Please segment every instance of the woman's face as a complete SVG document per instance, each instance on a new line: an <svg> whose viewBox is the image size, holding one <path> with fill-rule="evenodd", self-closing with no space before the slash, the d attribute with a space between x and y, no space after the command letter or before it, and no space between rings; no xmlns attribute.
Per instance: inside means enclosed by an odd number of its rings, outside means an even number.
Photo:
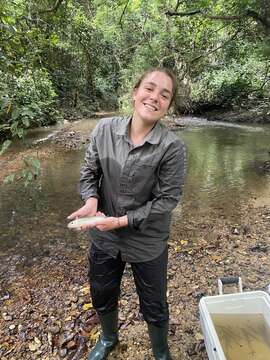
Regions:
<svg viewBox="0 0 270 360"><path fill-rule="evenodd" d="M134 90L133 95L134 105L134 109L133 118L142 120L144 122L149 125L153 124L163 117L166 113L169 108L173 94L173 84L172 80L169 76L162 72L155 71L148 74L141 82L138 88Z"/></svg>

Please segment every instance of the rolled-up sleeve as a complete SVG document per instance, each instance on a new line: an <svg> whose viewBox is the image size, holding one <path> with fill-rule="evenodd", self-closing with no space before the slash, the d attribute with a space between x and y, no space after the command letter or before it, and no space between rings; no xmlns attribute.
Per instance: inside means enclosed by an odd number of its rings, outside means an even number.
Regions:
<svg viewBox="0 0 270 360"><path fill-rule="evenodd" d="M79 190L82 200L86 200L91 197L95 197L99 199L98 191L100 178L101 178L102 172L96 141L96 137L98 130L98 125L93 131L90 137L90 143L86 151L84 162L83 166L82 166L80 179L79 186Z"/></svg>
<svg viewBox="0 0 270 360"><path fill-rule="evenodd" d="M152 192L152 199L137 209L128 211L127 214L129 226L138 230L143 230L144 226L147 222L149 218L155 218L155 215L160 215L171 212L175 208L181 197L186 173L186 146L179 140L172 142L163 157L159 167L157 182Z"/></svg>

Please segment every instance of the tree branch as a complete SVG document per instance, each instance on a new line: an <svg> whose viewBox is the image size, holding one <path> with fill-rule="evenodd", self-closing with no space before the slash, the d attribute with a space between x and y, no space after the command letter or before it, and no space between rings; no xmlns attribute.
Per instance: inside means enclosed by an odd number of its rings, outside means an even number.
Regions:
<svg viewBox="0 0 270 360"><path fill-rule="evenodd" d="M119 21L120 26L123 31L122 20L122 19L124 15L126 10L129 3L129 0L127 0L127 1L124 8Z"/></svg>
<svg viewBox="0 0 270 360"><path fill-rule="evenodd" d="M143 28L138 27L137 21L136 23L133 18L132 20L131 18L131 20L134 25L136 29L140 30L142 35L143 35L143 37L147 43L148 46L152 53L152 57L157 61L158 64L159 62L159 60L151 44L151 39L149 39L148 35L143 29Z"/></svg>
<svg viewBox="0 0 270 360"><path fill-rule="evenodd" d="M270 80L269 75L268 77L269 68L270 70L270 66L269 64L266 68L264 79L262 85L258 88L250 91L250 93L261 91L264 87Z"/></svg>
<svg viewBox="0 0 270 360"><path fill-rule="evenodd" d="M230 42L237 36L240 31L238 28L237 30L229 39L225 41L219 46L214 49L209 51L204 54L198 56L194 58L189 62L192 63L198 60L203 57L207 56L215 52L225 46Z"/></svg>
<svg viewBox="0 0 270 360"><path fill-rule="evenodd" d="M244 18L249 17L253 18L256 21L262 24L267 31L270 31L270 20L269 20L265 17L260 16L258 13L253 10L249 9L248 9L241 15L210 15L206 13L206 12L199 9L197 10L196 10L185 12L168 11L164 14L167 16L173 17L175 16L180 17L191 16L199 14L203 17L212 20L232 21L241 20Z"/></svg>
<svg viewBox="0 0 270 360"><path fill-rule="evenodd" d="M177 4L176 4L174 12L175 11L176 12L177 11L179 6L180 6L181 0L177 0Z"/></svg>
<svg viewBox="0 0 270 360"><path fill-rule="evenodd" d="M169 11L165 12L165 15L170 16L178 16L182 17L186 16L190 16L200 13L201 15L202 11L200 10L194 10L192 11L187 12L183 12Z"/></svg>

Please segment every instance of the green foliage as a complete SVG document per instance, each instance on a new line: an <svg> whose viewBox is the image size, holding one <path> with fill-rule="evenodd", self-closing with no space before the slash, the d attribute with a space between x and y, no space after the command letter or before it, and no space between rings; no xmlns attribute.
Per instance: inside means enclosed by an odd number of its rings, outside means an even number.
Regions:
<svg viewBox="0 0 270 360"><path fill-rule="evenodd" d="M267 79L267 71L270 64L253 57L245 60L242 64L233 62L226 68L219 69L209 68L199 76L193 84L191 96L191 99L195 108L204 103L224 107L238 105L236 106L248 107L248 105L254 105L262 100L269 103L269 85L266 83Z"/></svg>
<svg viewBox="0 0 270 360"><path fill-rule="evenodd" d="M53 87L48 70L42 65L42 50L47 43L46 37L30 10L28 3L22 0L19 0L1 4L0 13L0 24L2 31L0 36L1 40L0 61L0 139L6 137L17 137L22 138L25 134L28 128L39 126L51 123L55 120L57 113L56 107L57 105L56 99L57 95Z"/></svg>
<svg viewBox="0 0 270 360"><path fill-rule="evenodd" d="M218 105L253 105L257 102L265 101L270 106L268 100L269 87L268 83L270 38L270 5L264 0L199 0L191 1L162 0L148 1L143 0L129 1L118 0L102 1L69 0L58 2L51 0L44 0L37 2L29 2L25 0L15 0L2 3L0 9L0 139L16 136L22 138L29 128L47 124L57 119L57 109L70 107L85 114L99 109L104 110L118 107L125 112L131 112L131 93L138 74L150 66L165 66L173 69L180 80L179 100L176 109L183 111L194 111L199 104ZM174 17L166 16L168 10L188 14ZM252 10L253 16L246 15Z"/></svg>
<svg viewBox="0 0 270 360"><path fill-rule="evenodd" d="M10 80L9 75L0 71L0 76L3 86L0 92L0 126L8 126L11 133L12 137L18 136L21 139L24 135L26 129L37 126L49 124L56 113L55 106L55 101L56 95L51 82L45 70L36 70L34 71L30 71Z"/></svg>

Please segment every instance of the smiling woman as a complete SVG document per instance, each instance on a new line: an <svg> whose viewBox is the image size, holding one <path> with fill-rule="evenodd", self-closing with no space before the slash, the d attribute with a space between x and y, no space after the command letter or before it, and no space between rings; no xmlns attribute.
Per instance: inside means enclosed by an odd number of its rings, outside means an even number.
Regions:
<svg viewBox="0 0 270 360"><path fill-rule="evenodd" d="M183 142L161 124L160 120L165 115L173 100L176 89L175 77L166 69L154 69L144 73L133 89L133 104L134 108L132 116L124 118L117 117L101 120L91 134L91 142L86 152L85 163L81 171L80 188L81 197L85 202L84 206L70 215L69 219L91 216L99 216L95 222L85 222L81 227L90 229L92 244L89 255L89 276L92 301L100 319L102 331L101 338L89 354L88 360L105 359L118 342L118 301L122 275L127 261L131 264L136 287L140 302L140 309L148 325L149 334L155 359L171 359L167 339L169 313L166 294L167 288L167 268L168 254L167 245L171 215L181 196L186 169L186 151Z"/></svg>
<svg viewBox="0 0 270 360"><path fill-rule="evenodd" d="M163 73L158 71L154 71L149 74L141 82L139 87L135 88L133 93L134 107L133 120L138 124L145 127L154 125L156 121L163 117L166 113L170 105L172 97L173 91L173 84L171 79L167 75Z"/></svg>

